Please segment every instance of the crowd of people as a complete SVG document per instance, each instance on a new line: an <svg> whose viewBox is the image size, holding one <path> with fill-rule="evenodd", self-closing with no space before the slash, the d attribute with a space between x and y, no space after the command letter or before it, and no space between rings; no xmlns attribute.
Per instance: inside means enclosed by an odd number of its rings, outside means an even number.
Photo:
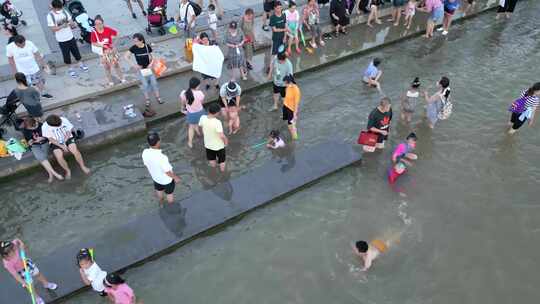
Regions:
<svg viewBox="0 0 540 304"><path fill-rule="evenodd" d="M227 169L226 149L230 136L235 136L241 128L240 115L243 108L241 103L242 89L240 80L244 80L253 66L251 61L255 42L253 9L248 9L240 19L229 23L223 42L227 49L227 68L234 72L228 81L220 83L218 78L204 74L190 79L186 89L179 93L180 110L186 115L188 148L194 148L195 135L203 136L203 145L209 165L224 173ZM372 22L381 23L377 8L385 2L381 0L360 1L348 0L309 0L300 15L294 2L288 0L288 7L284 12L281 2L264 0L264 30L272 31L272 59L267 70L267 78L272 81L273 104L269 111L276 111L281 108L283 125L287 125L291 142L299 139L297 127L302 97L289 57L301 52L300 39L303 27L312 34L309 44L313 49L325 45L320 26L321 7L329 6L329 14L335 29L334 35L346 34L352 12L368 12L368 26L372 26ZM76 145L77 131L67 118L52 113L45 118L38 99L53 97L46 91L40 67L44 66L43 59L35 45L20 35L14 35L6 51L15 75L17 86L15 92L28 110L28 115L21 124L21 130L34 156L48 173L49 181L71 178L71 170L64 157L64 153L71 152L83 173L91 173ZM360 135L358 141L366 153L384 149L390 134L390 127L393 116L391 100L382 90L382 58L373 58L360 78L367 88L377 89L382 96L377 107L370 112L366 128ZM431 93L422 89L420 77L415 77L400 98L400 118L404 124L410 124L423 97L425 105L425 118L429 127L434 128L439 121L451 117L453 104L450 99L450 79L443 75L437 83L437 89ZM419 1L392 0L393 12L390 21L396 26L400 25L401 14L405 15L404 27L409 27L417 10L430 13L425 38L432 38L436 23L442 22L442 35L448 34L453 14L462 4L466 13L475 0L431 0ZM137 301L133 291L118 274L105 272L96 263L91 249L84 248L76 256L82 281L93 288L99 295L109 297L114 304L133 304ZM180 182L168 158L161 150L161 139L158 133L152 132L147 135L148 148L142 152L142 161L151 176L160 206L174 203L175 185ZM83 62L71 29L72 21L61 0L51 0L51 12L47 16L47 23L55 35L71 77L78 77L78 70L85 72L89 69ZM157 103L162 103L156 76L151 67L154 60L152 47L141 33L133 34L133 44L123 58L137 70L146 105L150 106L152 93ZM36 278L46 289L53 290L58 286L47 280L32 261L18 254L26 248L20 239L0 243L0 253L5 267L15 280L25 288L29 287L26 273ZM120 56L114 44L118 31L105 25L102 16L95 17L95 29L91 35L93 50L99 55L110 85L114 85L113 68L121 82L125 81L119 65ZM540 82L523 91L510 107L509 133L513 134L528 121L532 126L540 101ZM209 5L210 35L205 32L195 35L195 12L190 1L180 0L180 13L177 20L185 22L186 36L195 38L194 43L209 46L217 43L218 30L214 26L217 0ZM414 152L418 138L412 131L393 151L388 172L388 182L393 185L419 157ZM353 244L353 252L364 260L364 271L370 267L374 259L387 250L391 242L376 240L371 242L359 241ZM287 139L277 130L271 130L264 145L270 149L285 148ZM498 13L508 15L514 10L516 1L502 0ZM220 102L210 104L205 110L205 97L211 88L216 88ZM49 150L63 170L63 174L58 173L49 162ZM44 302L34 291L38 304ZM225 121L226 130L220 117Z"/></svg>

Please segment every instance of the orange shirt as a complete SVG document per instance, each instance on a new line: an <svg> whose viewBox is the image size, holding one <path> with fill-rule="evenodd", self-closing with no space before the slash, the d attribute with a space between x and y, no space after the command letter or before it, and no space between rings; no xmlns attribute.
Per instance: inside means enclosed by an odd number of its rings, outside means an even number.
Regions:
<svg viewBox="0 0 540 304"><path fill-rule="evenodd" d="M284 105L288 108L294 112L297 112L299 103L300 103L301 97L301 93L299 88L296 84L292 86L287 86L286 91L286 95L284 99Z"/></svg>

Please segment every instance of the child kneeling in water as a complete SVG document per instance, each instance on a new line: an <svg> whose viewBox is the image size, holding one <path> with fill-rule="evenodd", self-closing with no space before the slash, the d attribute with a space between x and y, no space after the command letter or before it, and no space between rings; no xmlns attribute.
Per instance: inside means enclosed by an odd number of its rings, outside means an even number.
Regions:
<svg viewBox="0 0 540 304"><path fill-rule="evenodd" d="M76 257L78 265L80 268L80 274L81 278L85 285L91 286L94 291L98 292L99 295L103 297L107 296L103 282L107 275L107 273L101 269L97 263L95 263L91 250L87 248L82 248L79 252Z"/></svg>
<svg viewBox="0 0 540 304"><path fill-rule="evenodd" d="M283 148L285 147L285 143L281 137L280 136L280 132L277 130L272 130L269 135L268 141L266 146L268 147L266 148L274 149Z"/></svg>
<svg viewBox="0 0 540 304"><path fill-rule="evenodd" d="M411 160L417 160L418 156L412 152L416 147L417 137L415 133L410 133L407 137L405 142L399 144L394 151L392 155L392 166L388 173L388 179L390 184L394 184L398 177L405 173L407 171L407 167L412 165Z"/></svg>
<svg viewBox="0 0 540 304"><path fill-rule="evenodd" d="M25 272L27 269L31 276L36 278L43 286L45 288L49 290L57 290L57 284L48 281L33 262L30 258L26 258L26 270L25 267L24 262L21 256L21 251L25 251L25 244L19 239L15 239L12 241L4 241L0 242L0 255L2 256L3 264L6 269L12 276L23 288L27 288L25 278ZM44 300L38 295L34 288L34 295L38 304L45 304Z"/></svg>

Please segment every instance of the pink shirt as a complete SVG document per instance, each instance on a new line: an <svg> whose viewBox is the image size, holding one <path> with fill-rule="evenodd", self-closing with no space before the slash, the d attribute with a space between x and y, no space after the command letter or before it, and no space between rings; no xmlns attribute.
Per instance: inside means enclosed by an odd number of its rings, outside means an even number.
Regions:
<svg viewBox="0 0 540 304"><path fill-rule="evenodd" d="M181 92L180 97L186 104L186 108L189 113L194 113L199 112L203 110L203 104L204 98L205 96L203 92L199 90L192 90L195 99L191 105L189 105L186 99L185 94L185 90Z"/></svg>
<svg viewBox="0 0 540 304"><path fill-rule="evenodd" d="M15 256L10 259L3 259L3 264L7 271L11 274L17 277L19 272L24 270L24 265L22 259L21 259L19 254L16 254ZM19 251L20 242L18 240L14 240L13 242L15 251L18 253Z"/></svg>
<svg viewBox="0 0 540 304"><path fill-rule="evenodd" d="M116 289L106 287L105 291L113 296L115 301L114 303L117 304L134 304L133 300L134 296L134 293L132 289L126 284L119 284Z"/></svg>
<svg viewBox="0 0 540 304"><path fill-rule="evenodd" d="M433 10L442 6L442 4L441 0L426 0L425 5L426 10L430 12L434 11Z"/></svg>

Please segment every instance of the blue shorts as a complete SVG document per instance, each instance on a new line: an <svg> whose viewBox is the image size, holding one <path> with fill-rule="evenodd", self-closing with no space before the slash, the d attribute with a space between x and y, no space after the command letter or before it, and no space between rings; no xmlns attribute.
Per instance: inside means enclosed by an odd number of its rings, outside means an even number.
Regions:
<svg viewBox="0 0 540 304"><path fill-rule="evenodd" d="M430 18L436 23L440 23L441 22L444 15L444 10L443 6L441 6L432 10Z"/></svg>
<svg viewBox="0 0 540 304"><path fill-rule="evenodd" d="M198 125L200 120L201 116L206 114L205 110L204 109L200 111L192 113L188 112L187 115L187 123L191 125Z"/></svg>

